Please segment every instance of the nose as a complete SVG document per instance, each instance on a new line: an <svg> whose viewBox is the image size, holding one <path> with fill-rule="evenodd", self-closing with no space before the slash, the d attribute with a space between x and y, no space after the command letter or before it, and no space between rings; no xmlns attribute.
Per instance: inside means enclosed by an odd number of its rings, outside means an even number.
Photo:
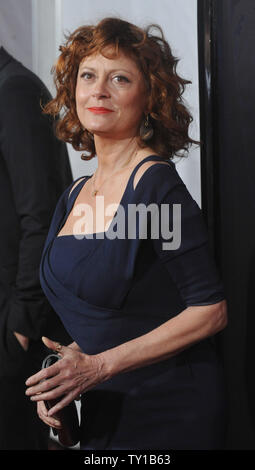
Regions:
<svg viewBox="0 0 255 470"><path fill-rule="evenodd" d="M98 99L107 98L111 97L110 96L110 93L105 79L103 78L99 78L95 83L92 95L94 95L92 96Z"/></svg>

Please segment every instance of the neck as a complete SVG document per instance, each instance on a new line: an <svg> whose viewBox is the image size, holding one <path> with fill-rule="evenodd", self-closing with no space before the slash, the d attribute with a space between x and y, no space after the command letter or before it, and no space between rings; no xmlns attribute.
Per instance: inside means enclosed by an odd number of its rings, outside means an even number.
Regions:
<svg viewBox="0 0 255 470"><path fill-rule="evenodd" d="M133 161L135 154L137 155L138 146L137 142L136 137L126 138L121 140L107 139L94 135L96 152L98 159L97 179L104 178L123 168L133 165Z"/></svg>

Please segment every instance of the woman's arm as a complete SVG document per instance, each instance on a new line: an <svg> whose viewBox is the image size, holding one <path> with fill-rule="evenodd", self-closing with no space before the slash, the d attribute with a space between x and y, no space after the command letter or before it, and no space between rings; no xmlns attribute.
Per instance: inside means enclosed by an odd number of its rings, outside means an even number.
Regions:
<svg viewBox="0 0 255 470"><path fill-rule="evenodd" d="M227 324L227 310L226 301L224 300L216 304L203 306L195 306L189 307L175 317L169 320L150 332L116 347L95 355L89 355L80 352L71 347L62 346L61 351L62 360L30 377L26 383L29 387L25 393L34 401L50 400L64 396L47 414L44 418L45 422L61 409L81 394L120 373L136 369L171 357L193 344L222 330ZM45 338L44 343L51 349L57 349L57 344Z"/></svg>
<svg viewBox="0 0 255 470"><path fill-rule="evenodd" d="M193 344L205 338L213 335L227 326L227 305L225 300L212 305L200 306L191 306L187 308L175 317L169 320L146 334L103 352L98 355L100 360L103 374L108 379L117 374L129 371L172 357Z"/></svg>

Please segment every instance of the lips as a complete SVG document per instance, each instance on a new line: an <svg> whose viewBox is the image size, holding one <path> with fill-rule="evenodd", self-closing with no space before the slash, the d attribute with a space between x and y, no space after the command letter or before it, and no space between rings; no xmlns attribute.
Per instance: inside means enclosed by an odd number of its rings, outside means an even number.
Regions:
<svg viewBox="0 0 255 470"><path fill-rule="evenodd" d="M91 107L89 108L88 109L88 110L96 114L104 114L113 112L114 111L107 108L101 107Z"/></svg>

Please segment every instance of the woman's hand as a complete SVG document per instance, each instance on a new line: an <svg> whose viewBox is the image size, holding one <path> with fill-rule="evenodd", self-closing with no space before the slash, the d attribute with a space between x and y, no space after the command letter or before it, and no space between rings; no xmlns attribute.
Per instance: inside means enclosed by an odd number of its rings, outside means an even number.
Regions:
<svg viewBox="0 0 255 470"><path fill-rule="evenodd" d="M26 384L29 388L26 391L26 395L28 395L32 401L42 401L56 399L61 397L60 401L48 411L43 405L39 405L39 411L43 417L51 417L83 393L89 390L106 379L103 373L103 367L102 360L100 355L89 355L80 352L75 348L73 344L67 347L63 346L59 350L59 344L47 338L43 338L44 344L50 349L57 352L62 358L50 367L44 369L27 379Z"/></svg>
<svg viewBox="0 0 255 470"><path fill-rule="evenodd" d="M61 420L58 420L56 416L48 416L48 411L44 402L45 401L38 401L37 404L37 411L38 415L43 422L47 425L53 428L57 429L61 429L62 425L60 421Z"/></svg>

